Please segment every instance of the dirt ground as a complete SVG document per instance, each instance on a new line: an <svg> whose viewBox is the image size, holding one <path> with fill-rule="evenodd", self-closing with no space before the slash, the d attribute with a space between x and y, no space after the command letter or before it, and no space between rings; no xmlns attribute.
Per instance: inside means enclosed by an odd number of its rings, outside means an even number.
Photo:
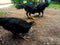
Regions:
<svg viewBox="0 0 60 45"><path fill-rule="evenodd" d="M28 41L26 41L22 39L18 39L14 40L12 37L12 33L6 30L2 27L0 25L0 45L60 45L60 9L46 8L44 12L44 17L37 17L35 13L35 15L31 15L36 19L34 20L36 23L36 25L33 25L30 30L30 33L28 33L30 38L29 37ZM1 15L0 16L1 17L10 17L21 18L27 21L32 21L29 19L27 19L27 17L25 13L27 13L23 10L25 9L16 10L18 9L12 8L6 8L8 9L3 9L8 13Z"/></svg>

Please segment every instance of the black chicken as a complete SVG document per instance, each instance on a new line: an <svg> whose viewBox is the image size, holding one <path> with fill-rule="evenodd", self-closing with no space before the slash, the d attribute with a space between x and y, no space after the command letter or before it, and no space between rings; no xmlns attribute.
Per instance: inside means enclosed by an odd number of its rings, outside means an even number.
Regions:
<svg viewBox="0 0 60 45"><path fill-rule="evenodd" d="M29 22L29 23L22 19L18 18L14 18L2 17L4 18L0 18L0 26L1 26L5 29L13 33L14 37L15 37L19 36L19 32L20 33L23 35L27 33L28 33L29 29L31 28L33 23L35 22L31 21L33 22Z"/></svg>
<svg viewBox="0 0 60 45"><path fill-rule="evenodd" d="M45 2L38 4L36 8L37 8L36 12L39 13L39 16L41 11L42 14L42 18L44 13L45 8L49 6L49 3L47 2L43 3Z"/></svg>

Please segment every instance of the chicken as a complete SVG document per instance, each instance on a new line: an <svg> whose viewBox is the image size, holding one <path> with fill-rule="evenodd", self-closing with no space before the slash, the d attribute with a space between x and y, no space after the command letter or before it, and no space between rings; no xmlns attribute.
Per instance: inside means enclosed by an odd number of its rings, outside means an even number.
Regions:
<svg viewBox="0 0 60 45"><path fill-rule="evenodd" d="M0 17L0 26L1 26L5 29L13 33L14 37L15 37L19 36L19 32L20 33L23 35L29 32L29 30L32 26L34 22L35 21L29 22L29 23L22 19L18 18L14 18L10 17L11 18L5 17Z"/></svg>
<svg viewBox="0 0 60 45"><path fill-rule="evenodd" d="M44 3L45 2L38 4L36 8L37 8L36 12L38 12L40 16L40 11L42 14L42 18L44 13L45 8L49 6L49 3L46 2Z"/></svg>
<svg viewBox="0 0 60 45"><path fill-rule="evenodd" d="M32 14L36 13L33 11L37 11L36 10L33 5L34 4L30 4L28 3L26 4L22 4L23 6L20 5L20 4L16 5L17 10L18 9L25 9L27 17L29 18L31 12ZM23 8L21 8L21 7L22 7ZM29 15L28 16L28 14L29 14Z"/></svg>

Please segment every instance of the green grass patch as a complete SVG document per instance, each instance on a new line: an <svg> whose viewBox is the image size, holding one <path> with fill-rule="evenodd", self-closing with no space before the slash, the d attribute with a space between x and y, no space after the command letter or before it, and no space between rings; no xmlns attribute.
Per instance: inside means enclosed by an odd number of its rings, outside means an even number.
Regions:
<svg viewBox="0 0 60 45"><path fill-rule="evenodd" d="M2 10L0 10L0 14L5 14L6 12Z"/></svg>
<svg viewBox="0 0 60 45"><path fill-rule="evenodd" d="M49 8L60 8L60 4L55 4L51 3L49 6Z"/></svg>

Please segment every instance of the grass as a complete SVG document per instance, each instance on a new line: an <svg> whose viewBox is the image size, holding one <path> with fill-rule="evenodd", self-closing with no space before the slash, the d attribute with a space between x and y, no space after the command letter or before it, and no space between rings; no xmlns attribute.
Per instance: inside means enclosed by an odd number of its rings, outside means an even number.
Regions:
<svg viewBox="0 0 60 45"><path fill-rule="evenodd" d="M49 8L60 8L60 4L55 4L51 3L49 6Z"/></svg>
<svg viewBox="0 0 60 45"><path fill-rule="evenodd" d="M0 10L0 14L5 14L6 12L2 10Z"/></svg>

